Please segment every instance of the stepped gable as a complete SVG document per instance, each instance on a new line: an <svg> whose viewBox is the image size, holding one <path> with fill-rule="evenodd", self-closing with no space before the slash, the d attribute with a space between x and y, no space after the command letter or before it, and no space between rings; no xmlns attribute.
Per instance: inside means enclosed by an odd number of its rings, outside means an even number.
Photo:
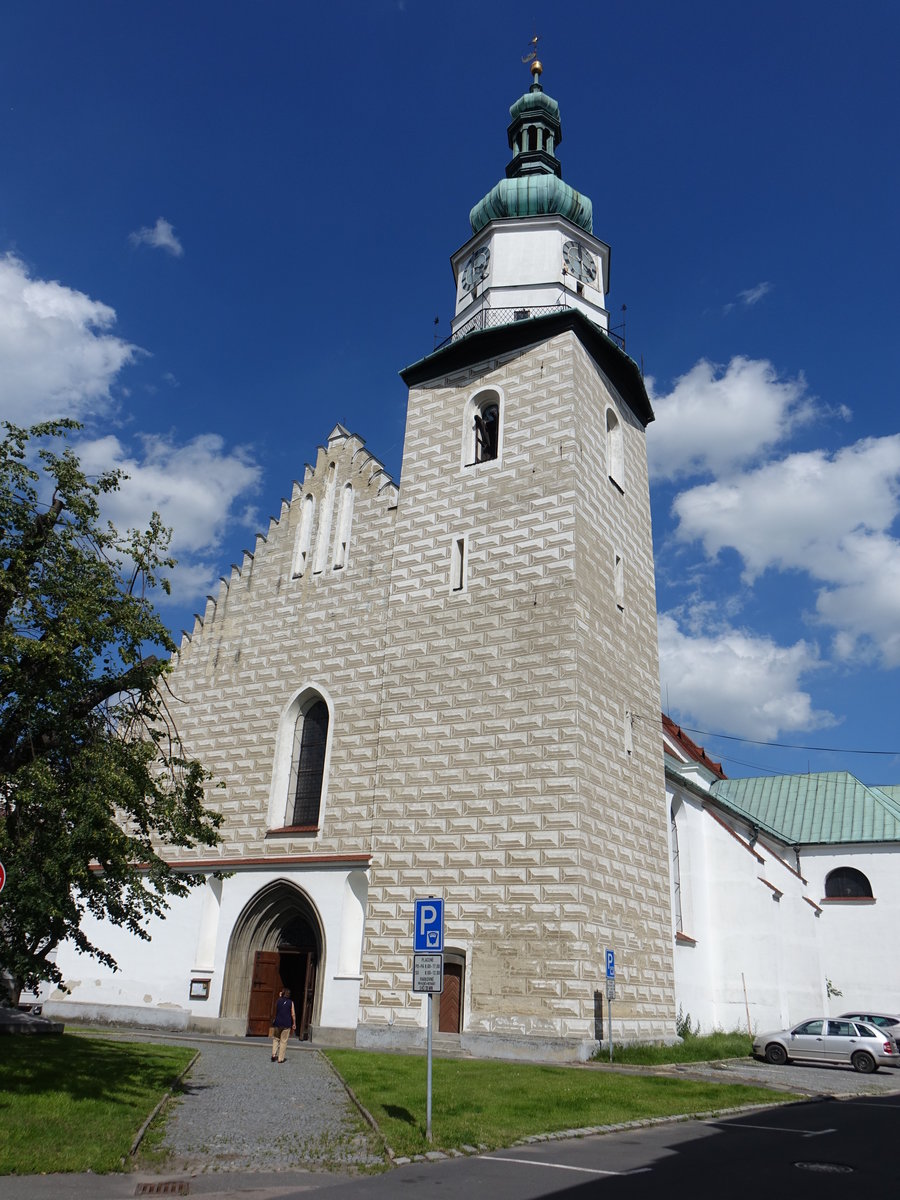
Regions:
<svg viewBox="0 0 900 1200"><path fill-rule="evenodd" d="M216 595L208 594L203 614L195 613L192 631L182 630L182 640L176 658L213 626L233 598L232 593L251 586L254 573L262 569L271 555L284 553L284 540L294 536L292 514L309 494L318 495L327 485L326 476L331 463L335 464L335 486L348 484L375 496L387 509L396 508L399 498L399 487L379 460L366 448L365 439L337 423L323 445L318 446L314 465L305 464L302 482L293 481L290 499L282 498L277 515L270 516L266 532L257 531L253 550L244 549L241 564L231 564L230 574L221 576Z"/></svg>

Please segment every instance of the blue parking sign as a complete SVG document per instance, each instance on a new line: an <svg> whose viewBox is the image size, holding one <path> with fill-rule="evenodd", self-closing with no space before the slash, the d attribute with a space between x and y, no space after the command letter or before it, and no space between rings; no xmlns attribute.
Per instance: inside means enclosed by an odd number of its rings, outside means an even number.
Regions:
<svg viewBox="0 0 900 1200"><path fill-rule="evenodd" d="M610 949L605 950L606 974L606 978L611 980L615 978L615 961L614 950Z"/></svg>
<svg viewBox="0 0 900 1200"><path fill-rule="evenodd" d="M443 912L444 902L441 897L415 900L414 953L443 953Z"/></svg>

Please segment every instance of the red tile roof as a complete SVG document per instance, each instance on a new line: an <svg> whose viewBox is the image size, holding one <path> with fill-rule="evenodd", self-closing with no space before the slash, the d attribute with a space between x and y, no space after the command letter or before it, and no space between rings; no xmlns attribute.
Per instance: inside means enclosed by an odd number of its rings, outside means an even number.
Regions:
<svg viewBox="0 0 900 1200"><path fill-rule="evenodd" d="M720 779L727 778L720 762L716 762L710 759L703 748L696 743L673 721L663 712L662 717L663 729L682 751L689 761L698 762Z"/></svg>

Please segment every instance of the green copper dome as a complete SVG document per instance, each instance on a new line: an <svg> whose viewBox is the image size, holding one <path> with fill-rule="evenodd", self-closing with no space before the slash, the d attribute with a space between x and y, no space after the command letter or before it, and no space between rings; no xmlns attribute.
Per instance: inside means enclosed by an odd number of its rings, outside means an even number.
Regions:
<svg viewBox="0 0 900 1200"><path fill-rule="evenodd" d="M470 211L470 222L474 234L494 219L524 217L558 213L588 232L592 232L592 205L589 198L580 194L562 180L560 164L554 153L562 138L558 103L544 92L540 83L542 64L536 60L532 65L533 84L510 108L511 122L507 131L509 145L514 155L506 169L506 176Z"/></svg>
<svg viewBox="0 0 900 1200"><path fill-rule="evenodd" d="M475 234L492 220L511 217L525 217L553 213L560 214L589 233L592 233L592 204L589 198L581 194L553 174L523 176L502 180L470 211L470 224Z"/></svg>

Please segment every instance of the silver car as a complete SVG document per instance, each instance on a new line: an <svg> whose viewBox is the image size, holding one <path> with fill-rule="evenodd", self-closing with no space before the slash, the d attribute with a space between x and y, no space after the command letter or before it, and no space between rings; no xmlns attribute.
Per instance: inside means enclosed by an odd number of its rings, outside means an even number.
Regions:
<svg viewBox="0 0 900 1200"><path fill-rule="evenodd" d="M839 1014L840 1017L856 1021L860 1021L883 1030L893 1038L897 1049L900 1054L900 1016L880 1013L864 1012L859 1011Z"/></svg>
<svg viewBox="0 0 900 1200"><path fill-rule="evenodd" d="M893 1039L887 1031L863 1022L844 1018L817 1018L806 1020L789 1030L765 1033L754 1037L752 1054L774 1064L782 1064L795 1060L833 1064L850 1064L859 1073L872 1073L882 1066L900 1066L900 1059Z"/></svg>

